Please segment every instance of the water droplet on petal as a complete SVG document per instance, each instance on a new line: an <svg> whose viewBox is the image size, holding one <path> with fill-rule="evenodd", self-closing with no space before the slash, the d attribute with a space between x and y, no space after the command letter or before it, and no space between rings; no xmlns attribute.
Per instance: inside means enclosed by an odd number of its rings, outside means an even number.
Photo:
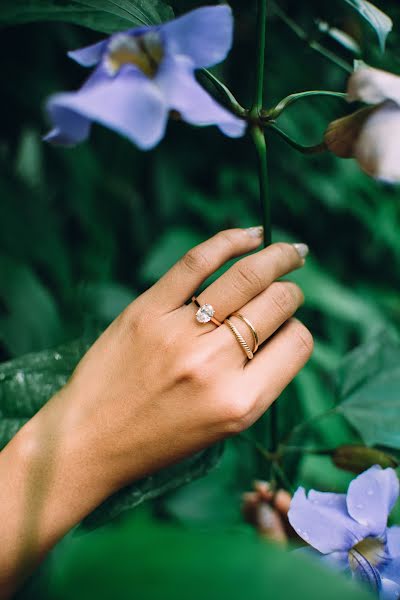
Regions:
<svg viewBox="0 0 400 600"><path fill-rule="evenodd" d="M368 497L369 496L372 496L374 493L375 492L371 489L370 488L367 492Z"/></svg>
<svg viewBox="0 0 400 600"><path fill-rule="evenodd" d="M303 531L302 534L303 539L306 541L308 541L310 538L309 534L305 531Z"/></svg>
<svg viewBox="0 0 400 600"><path fill-rule="evenodd" d="M362 508L363 510L364 506L363 504L358 504L357 503L356 508L361 510Z"/></svg>

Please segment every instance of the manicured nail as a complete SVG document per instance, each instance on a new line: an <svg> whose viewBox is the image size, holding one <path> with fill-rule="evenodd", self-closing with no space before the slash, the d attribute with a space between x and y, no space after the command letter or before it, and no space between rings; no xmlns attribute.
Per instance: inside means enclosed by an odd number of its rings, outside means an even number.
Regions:
<svg viewBox="0 0 400 600"><path fill-rule="evenodd" d="M249 236L256 238L262 238L263 236L264 231L262 226L258 226L254 227L251 227L246 229L247 232Z"/></svg>
<svg viewBox="0 0 400 600"><path fill-rule="evenodd" d="M307 244L301 243L294 243L293 246L296 250L301 258L304 259L306 258L309 253L309 248Z"/></svg>

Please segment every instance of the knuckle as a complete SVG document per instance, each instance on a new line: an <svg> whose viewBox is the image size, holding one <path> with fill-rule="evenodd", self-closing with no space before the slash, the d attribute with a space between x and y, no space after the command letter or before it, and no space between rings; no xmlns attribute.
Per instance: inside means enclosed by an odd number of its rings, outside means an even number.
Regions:
<svg viewBox="0 0 400 600"><path fill-rule="evenodd" d="M237 262L236 271L234 277L237 281L237 286L241 289L250 289L256 292L260 292L264 287L264 283L263 279L260 274L251 262L244 260Z"/></svg>
<svg viewBox="0 0 400 600"><path fill-rule="evenodd" d="M252 416L253 403L249 396L245 393L242 395L232 395L229 401L224 401L220 407L220 413L223 426L223 431L225 435L234 435L243 431L250 427L253 421Z"/></svg>
<svg viewBox="0 0 400 600"><path fill-rule="evenodd" d="M280 255L285 258L292 258L294 254L294 250L291 244L283 242L278 242L273 245L273 246Z"/></svg>
<svg viewBox="0 0 400 600"><path fill-rule="evenodd" d="M212 379L212 375L210 365L210 363L205 356L200 353L193 352L193 353L180 357L177 363L176 374L176 378L178 382L183 382L193 384L203 387L208 386Z"/></svg>
<svg viewBox="0 0 400 600"><path fill-rule="evenodd" d="M238 245L238 241L237 230L231 229L232 230L227 230L221 231L218 235L225 245L227 247L228 251L233 253L237 251Z"/></svg>
<svg viewBox="0 0 400 600"><path fill-rule="evenodd" d="M304 324L297 320L293 320L291 324L293 333L295 337L299 350L304 356L307 360L311 355L313 351L314 347L314 342L312 334Z"/></svg>
<svg viewBox="0 0 400 600"><path fill-rule="evenodd" d="M145 311L142 311L138 301L135 301L122 312L118 318L119 318L123 328L127 330L130 336L134 339L138 336L142 334L148 328L149 314L149 310Z"/></svg>
<svg viewBox="0 0 400 600"><path fill-rule="evenodd" d="M292 313L297 306L297 299L295 294L295 290L291 286L291 285L284 282L276 282L271 285L271 300L278 310L280 314L286 317Z"/></svg>
<svg viewBox="0 0 400 600"><path fill-rule="evenodd" d="M208 258L202 250L198 247L194 247L185 254L181 259L183 264L187 270L196 274L207 272L209 271L211 266L210 262Z"/></svg>

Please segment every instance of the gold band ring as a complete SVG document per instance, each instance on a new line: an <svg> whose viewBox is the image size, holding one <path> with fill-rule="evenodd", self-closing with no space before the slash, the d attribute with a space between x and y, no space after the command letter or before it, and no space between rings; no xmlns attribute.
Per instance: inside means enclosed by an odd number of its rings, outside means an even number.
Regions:
<svg viewBox="0 0 400 600"><path fill-rule="evenodd" d="M244 316L240 313L239 312L235 312L230 316L234 316L238 318L247 325L251 332L253 337L254 342L253 353L254 354L256 353L259 347L259 340L258 335L254 327L250 321Z"/></svg>
<svg viewBox="0 0 400 600"><path fill-rule="evenodd" d="M229 328L242 348L244 352L249 360L253 359L254 355L247 343L246 341L241 334L234 324L233 324L228 318L224 320L224 322Z"/></svg>
<svg viewBox="0 0 400 600"><path fill-rule="evenodd" d="M215 325L220 326L223 324L217 320L214 316L215 312L214 308L209 304L200 305L200 304L195 296L192 297L192 302L198 307L198 311L196 313L196 319L199 323L204 324L212 321Z"/></svg>

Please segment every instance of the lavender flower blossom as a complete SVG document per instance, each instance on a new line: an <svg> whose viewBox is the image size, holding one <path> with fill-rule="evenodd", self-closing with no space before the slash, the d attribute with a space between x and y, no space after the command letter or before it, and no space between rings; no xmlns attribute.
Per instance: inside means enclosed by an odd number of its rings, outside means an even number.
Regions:
<svg viewBox="0 0 400 600"><path fill-rule="evenodd" d="M217 125L223 133L231 137L240 137L245 133L246 123L218 104L197 82L194 75L195 69L211 66L224 60L232 45L233 23L232 13L227 5L203 7L162 25L132 29L115 35L94 45L71 52L69 56L83 66L96 68L81 88L77 91L56 94L48 100L47 109L54 126L45 139L54 143L65 145L73 145L86 139L90 132L91 123L95 121L112 129L125 136L142 149L151 149L163 138L170 110L177 111L183 120L194 125Z"/></svg>
<svg viewBox="0 0 400 600"><path fill-rule="evenodd" d="M395 472L392 468L383 469L379 466L374 466L355 478L350 484L347 494L323 493L312 490L306 495L304 488L299 488L293 497L288 516L291 524L301 538L316 550L315 554L328 564L342 571L350 571L354 578L366 582L385 600L397 600L400 596L400 527L387 527L388 516L399 495L399 481Z"/></svg>
<svg viewBox="0 0 400 600"><path fill-rule="evenodd" d="M336 120L330 124L325 134L325 143L330 151L343 158L355 158L363 170L368 174L378 179L392 183L400 182L400 76L367 66L362 66L353 73L348 81L347 97L349 101L361 101L371 105L356 112L349 116Z"/></svg>

